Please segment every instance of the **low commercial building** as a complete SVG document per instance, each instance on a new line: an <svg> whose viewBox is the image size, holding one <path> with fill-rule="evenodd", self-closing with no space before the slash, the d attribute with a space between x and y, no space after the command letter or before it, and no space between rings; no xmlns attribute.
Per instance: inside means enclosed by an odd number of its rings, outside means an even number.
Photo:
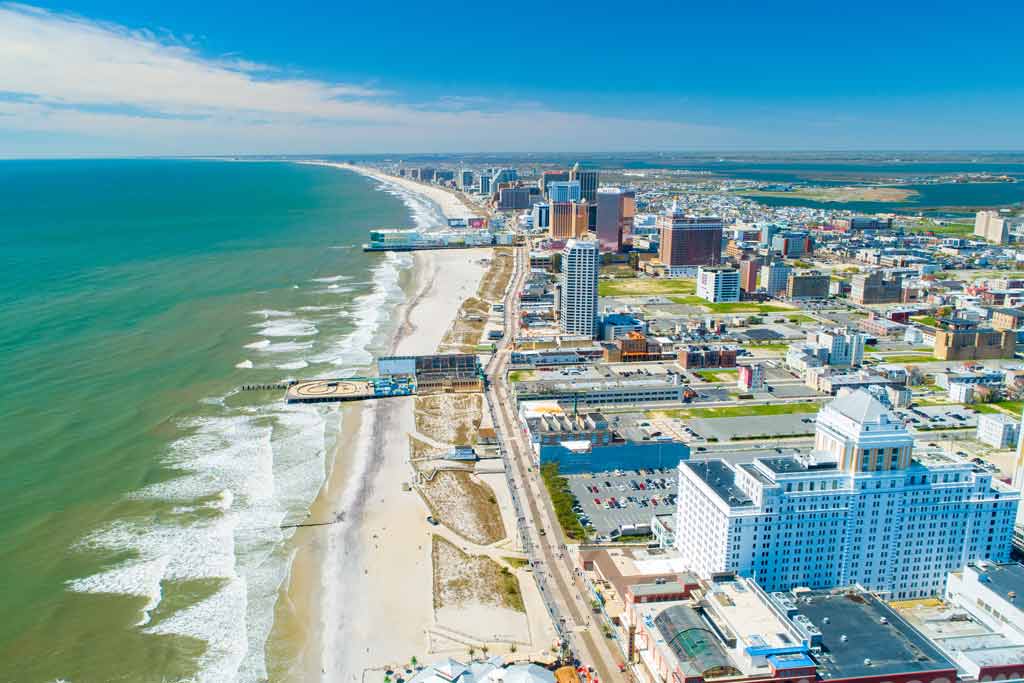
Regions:
<svg viewBox="0 0 1024 683"><path fill-rule="evenodd" d="M998 449L1009 448L1017 443L1020 432L1020 422L1009 415L1000 413L986 414L982 413L978 418L976 437L979 441Z"/></svg>
<svg viewBox="0 0 1024 683"><path fill-rule="evenodd" d="M690 450L688 446L667 436L653 435L651 429L642 425L643 420L633 420L616 416L610 420L601 412L588 408L577 411L568 403L560 404L558 412L553 411L549 401L522 403L521 411L529 431L534 451L534 461L537 466L557 462L561 474L575 474L618 470L661 469L675 468L681 462L689 459Z"/></svg>
<svg viewBox="0 0 1024 683"><path fill-rule="evenodd" d="M980 327L976 321L961 319L940 319L935 333L934 356L939 359L949 361L1012 358L1016 351L1016 336L1014 332L1007 330L1002 331Z"/></svg>
<svg viewBox="0 0 1024 683"><path fill-rule="evenodd" d="M786 298L790 300L801 300L826 299L829 295L830 276L816 271L809 271L805 273L791 273L788 278L786 288Z"/></svg>
<svg viewBox="0 0 1024 683"><path fill-rule="evenodd" d="M899 303L902 299L903 282L901 273L881 270L868 273L859 273L852 278L850 298L854 303L864 305L891 303Z"/></svg>
<svg viewBox="0 0 1024 683"><path fill-rule="evenodd" d="M620 313L611 313L603 316L599 319L600 335L601 339L611 341L625 336L632 332L644 334L648 333L648 325L647 321L630 314Z"/></svg>
<svg viewBox="0 0 1024 683"><path fill-rule="evenodd" d="M547 669L532 663L505 665L503 657L495 656L482 661L473 661L467 664L463 664L452 658L427 666L408 679L408 683L556 683L555 675Z"/></svg>
<svg viewBox="0 0 1024 683"><path fill-rule="evenodd" d="M1024 567L1017 563L976 562L949 574L943 602L935 605L922 605L899 610L913 625L921 630L957 664L961 681L988 681L1024 679L1024 614L1019 596L1024 596Z"/></svg>
<svg viewBox="0 0 1024 683"><path fill-rule="evenodd" d="M556 349L526 350L513 351L510 356L510 361L513 366L534 368L548 366L580 365L592 363L601 359L603 355L603 349L596 345L592 347L583 347Z"/></svg>
<svg viewBox="0 0 1024 683"><path fill-rule="evenodd" d="M880 218L863 216L833 220L832 225L838 230L846 232L852 232L874 230L892 230L893 222L891 218Z"/></svg>
<svg viewBox="0 0 1024 683"><path fill-rule="evenodd" d="M632 605L628 619L630 655L647 670L646 680L701 683L725 678L734 683L840 681L846 683L952 683L956 677L956 666L942 651L906 622L886 602L856 586L822 590L765 593L755 581L723 575L713 580L704 580L688 600Z"/></svg>
<svg viewBox="0 0 1024 683"><path fill-rule="evenodd" d="M575 401L590 406L659 403L681 403L685 387L675 378L649 377L641 375L626 377L612 376L608 377L565 380L561 379L528 381L514 383L514 391L518 401L543 400Z"/></svg>
<svg viewBox="0 0 1024 683"><path fill-rule="evenodd" d="M760 363L753 363L749 365L738 366L738 376L737 385L739 389L749 392L758 391L762 391L765 387L765 372L764 365Z"/></svg>
<svg viewBox="0 0 1024 683"><path fill-rule="evenodd" d="M736 367L737 349L730 347L719 347L703 345L696 346L692 345L683 347L678 350L678 364L685 369L699 369L732 368Z"/></svg>
<svg viewBox="0 0 1024 683"><path fill-rule="evenodd" d="M602 342L601 346L604 350L603 360L607 363L616 363L645 362L671 360L675 358L674 343L666 337L650 337L640 332L630 332L612 341Z"/></svg>
<svg viewBox="0 0 1024 683"><path fill-rule="evenodd" d="M793 344L787 349L786 362L788 367L801 374L806 372L808 368L822 367L843 368L856 367L862 364L865 344L864 335L839 328L834 328L830 330L816 329L809 331L805 342Z"/></svg>
<svg viewBox="0 0 1024 683"><path fill-rule="evenodd" d="M992 311L991 323L993 328L998 331L1011 330L1017 330L1024 327L1024 310L1013 308L994 308Z"/></svg>

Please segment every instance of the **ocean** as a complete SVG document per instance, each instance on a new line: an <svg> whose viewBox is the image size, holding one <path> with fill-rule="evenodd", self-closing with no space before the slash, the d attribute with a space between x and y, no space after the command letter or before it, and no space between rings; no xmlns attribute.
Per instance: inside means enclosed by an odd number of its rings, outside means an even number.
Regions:
<svg viewBox="0 0 1024 683"><path fill-rule="evenodd" d="M5 610L0 626L0 681L35 682L257 681L266 679L265 647L281 582L287 574L289 523L301 521L324 479L340 425L337 406L285 406L279 392L239 392L239 386L305 376L344 376L366 372L394 323L392 314L404 297L398 278L413 262L408 255L363 254L360 247L370 227L407 224L434 225L441 220L437 207L391 186L340 169L291 163L181 160L0 161L0 363L3 440L0 449L0 548Z"/></svg>

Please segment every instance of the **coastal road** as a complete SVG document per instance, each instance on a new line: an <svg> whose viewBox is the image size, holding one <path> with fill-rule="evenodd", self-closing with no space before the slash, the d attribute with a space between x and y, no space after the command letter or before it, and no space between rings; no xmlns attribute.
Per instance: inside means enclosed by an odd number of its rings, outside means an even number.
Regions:
<svg viewBox="0 0 1024 683"><path fill-rule="evenodd" d="M574 654L583 664L594 668L599 679L605 681L626 681L626 676L617 669L624 657L613 643L596 630L597 622L590 610L590 599L566 548L561 528L537 471L532 470L532 449L518 425L512 395L507 384L506 371L519 318L518 295L529 271L528 246L515 249L517 266L515 275L505 298L505 335L486 370L489 382L488 399L509 469L511 490L526 551L531 560L535 577L558 629Z"/></svg>

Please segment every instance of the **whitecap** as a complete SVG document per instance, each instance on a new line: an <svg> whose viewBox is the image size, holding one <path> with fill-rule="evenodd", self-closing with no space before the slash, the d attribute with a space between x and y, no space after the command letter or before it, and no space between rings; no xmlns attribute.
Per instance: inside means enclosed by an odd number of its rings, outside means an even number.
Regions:
<svg viewBox="0 0 1024 683"><path fill-rule="evenodd" d="M254 324L253 327L259 328L258 334L265 337L297 337L312 336L317 334L318 330L315 324L309 320L294 318L276 319L272 318L260 323Z"/></svg>
<svg viewBox="0 0 1024 683"><path fill-rule="evenodd" d="M235 368L242 369L252 369L254 366L252 360L245 359L235 365Z"/></svg>

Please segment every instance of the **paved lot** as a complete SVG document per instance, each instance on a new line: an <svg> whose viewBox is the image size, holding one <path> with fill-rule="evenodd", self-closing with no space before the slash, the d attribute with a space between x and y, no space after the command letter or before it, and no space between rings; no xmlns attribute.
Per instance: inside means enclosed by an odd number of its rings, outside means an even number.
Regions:
<svg viewBox="0 0 1024 683"><path fill-rule="evenodd" d="M919 406L912 409L898 409L894 411L908 426L913 428L917 431L926 433L936 428L966 427L977 428L977 414L961 405Z"/></svg>
<svg viewBox="0 0 1024 683"><path fill-rule="evenodd" d="M799 414L766 415L754 416L718 418L707 419L699 418L689 420L689 424L692 429L707 440L727 441L737 437L764 436L790 436L812 434L815 428L815 413Z"/></svg>
<svg viewBox="0 0 1024 683"><path fill-rule="evenodd" d="M616 476L612 473L598 473L567 476L570 488L580 503L584 516L588 517L598 536L608 536L611 531L628 524L648 524L654 515L671 513L675 510L676 482L676 471L672 469L654 472L647 470L645 474L634 472L623 472L621 476ZM621 507L606 507L613 497ZM632 482L645 485L643 490L633 488ZM657 499L658 505L654 504L652 499ZM598 492L592 490L596 487Z"/></svg>

